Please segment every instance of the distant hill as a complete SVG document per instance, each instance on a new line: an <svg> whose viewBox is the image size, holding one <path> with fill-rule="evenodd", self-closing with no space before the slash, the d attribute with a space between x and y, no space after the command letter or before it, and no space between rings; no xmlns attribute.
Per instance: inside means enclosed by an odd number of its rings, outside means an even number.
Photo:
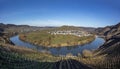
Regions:
<svg viewBox="0 0 120 69"><path fill-rule="evenodd" d="M17 33L26 32L35 31L39 30L48 29L55 28L53 27L42 27L32 26L26 25L22 25L8 24L0 23L0 32L4 32L2 31L6 32L10 32L15 33L15 32Z"/></svg>
<svg viewBox="0 0 120 69"><path fill-rule="evenodd" d="M18 32L31 31L40 30L45 29L49 29L62 30L80 30L94 33L95 29L96 28L88 27L83 27L69 26L65 25L60 27L48 26L42 27L38 26L40 27L35 26L23 25L7 24L1 23L0 24L0 31L11 31Z"/></svg>
<svg viewBox="0 0 120 69"><path fill-rule="evenodd" d="M21 25L9 24L0 23L0 27L5 27L3 28L10 27L31 27L28 25Z"/></svg>
<svg viewBox="0 0 120 69"><path fill-rule="evenodd" d="M51 30L76 30L83 31L91 33L95 33L95 29L97 28L89 27L83 27L73 26L69 26L65 25L60 27L55 27Z"/></svg>
<svg viewBox="0 0 120 69"><path fill-rule="evenodd" d="M97 28L91 27L79 27L77 28L81 28L81 29L91 33L95 33L95 29Z"/></svg>

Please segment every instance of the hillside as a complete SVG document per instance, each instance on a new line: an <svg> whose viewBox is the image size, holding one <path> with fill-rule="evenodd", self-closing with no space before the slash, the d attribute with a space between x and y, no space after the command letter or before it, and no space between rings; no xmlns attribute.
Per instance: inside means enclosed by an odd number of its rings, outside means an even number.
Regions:
<svg viewBox="0 0 120 69"><path fill-rule="evenodd" d="M118 25L108 26L107 26L103 28L99 28L95 29L95 30L98 35L102 35L106 37L106 39L108 39L113 36L116 35L120 34L120 23L116 24Z"/></svg>
<svg viewBox="0 0 120 69"><path fill-rule="evenodd" d="M102 35L104 35L106 38L106 43L105 41L104 45L102 45L99 49L103 51L101 52L108 53L110 55L120 55L119 51L120 52L119 48L120 50L120 23L117 24L117 25L106 27L100 30L103 30L104 32L101 31Z"/></svg>
<svg viewBox="0 0 120 69"><path fill-rule="evenodd" d="M31 55L31 58L34 57L40 56L40 55L44 56L46 55L38 54L37 56L37 51L35 54L35 51L28 49L24 49L23 51L23 49L18 47L17 49L17 47L13 48L12 46L6 45L6 47L2 45L0 45L0 52L1 50L0 55L0 69L40 69L44 68L45 69L49 69L47 68L52 69L53 68L54 62L44 62L40 61L42 62L35 60L36 59L30 59L30 57ZM29 58L27 56L28 54ZM33 54L35 55L32 55Z"/></svg>
<svg viewBox="0 0 120 69"><path fill-rule="evenodd" d="M1 50L0 55L0 69L80 69L78 68L83 69L93 69L88 66L78 61L71 59L70 59L66 57L62 58L63 57L58 57L52 56L49 54L45 53L41 53L34 50L21 47L14 46L7 44L0 44L0 52Z"/></svg>
<svg viewBox="0 0 120 69"><path fill-rule="evenodd" d="M54 28L51 30L76 30L85 31L90 33L94 33L96 28L90 27L82 27L76 26L78 27L74 26L70 26L64 25L63 26Z"/></svg>
<svg viewBox="0 0 120 69"><path fill-rule="evenodd" d="M106 56L106 62L111 61L107 64L112 66L109 68L112 69L119 69L120 65L120 23L116 24L118 25L115 25L103 28L99 29L101 30L100 34L104 36L105 36L106 40L106 42L99 48L98 49L97 51L96 49L96 54L97 52L100 56L101 55L105 54ZM114 64L111 64L112 63Z"/></svg>
<svg viewBox="0 0 120 69"><path fill-rule="evenodd" d="M12 34L17 33L23 33L28 32L41 30L46 29L51 29L55 27L42 27L32 26L26 25L22 25L8 24L0 23L0 32L3 31L1 32L10 33L14 33Z"/></svg>

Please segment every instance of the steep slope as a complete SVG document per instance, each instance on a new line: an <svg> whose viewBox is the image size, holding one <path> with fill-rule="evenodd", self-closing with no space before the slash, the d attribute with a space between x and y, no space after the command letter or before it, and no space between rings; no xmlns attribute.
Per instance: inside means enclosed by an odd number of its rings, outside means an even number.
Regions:
<svg viewBox="0 0 120 69"><path fill-rule="evenodd" d="M78 61L72 59L64 60L65 59L54 62L45 61L41 61L41 59L45 59L46 58L50 56L47 56L42 55L42 53L41 53L37 55L37 52L33 50L25 48L19 47L8 46L10 45L6 46L4 46L0 45L0 69L93 69L84 64ZM33 54L31 53L35 54L30 56L32 57L36 57L38 59L35 59L28 57L29 58L25 57L25 53L26 55L29 54ZM51 60L54 59L56 58L51 58ZM40 58L41 57L43 58Z"/></svg>
<svg viewBox="0 0 120 69"><path fill-rule="evenodd" d="M105 58L105 59L102 63L101 61L100 68L98 65L99 68L104 69L104 68L101 68L101 66L104 66L105 68L106 69L119 69L120 67L120 23L117 24L117 25L106 27L99 30L98 28L99 31L97 32L101 32L98 34L105 36L106 40L106 41L99 49L98 47L98 51L97 49L95 53L97 53L97 55L106 55Z"/></svg>
<svg viewBox="0 0 120 69"><path fill-rule="evenodd" d="M84 64L72 59L67 59L69 60L63 60L56 62L53 68L54 69L93 69Z"/></svg>
<svg viewBox="0 0 120 69"><path fill-rule="evenodd" d="M101 34L102 32L103 34L106 38L106 42L98 49L101 50L101 53L105 53L109 55L120 55L120 23L118 24L113 26L109 26L109 30L108 27L106 28L101 29L104 31L104 34L102 31Z"/></svg>
<svg viewBox="0 0 120 69"><path fill-rule="evenodd" d="M28 59L16 53L9 51L5 49L0 46L0 69L53 69L53 67L54 63L50 62L39 62L34 60Z"/></svg>

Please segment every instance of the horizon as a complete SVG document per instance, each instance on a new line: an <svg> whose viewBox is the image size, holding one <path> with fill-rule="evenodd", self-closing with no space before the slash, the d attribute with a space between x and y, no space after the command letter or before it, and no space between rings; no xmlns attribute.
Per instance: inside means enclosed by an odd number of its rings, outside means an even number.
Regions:
<svg viewBox="0 0 120 69"><path fill-rule="evenodd" d="M62 26L66 25L70 26L87 27L93 27L95 28L100 27L104 27L112 25L114 25L120 22L120 8L120 1L118 0L113 0L115 1L109 0L105 0L107 1L101 0L100 1L94 0L91 1L87 0L53 0L49 1L49 0L14 0L0 0L0 9L1 7L0 16L1 14L0 19L1 23L8 24L22 25L39 26L39 27L52 26L56 27L57 26Z"/></svg>
<svg viewBox="0 0 120 69"><path fill-rule="evenodd" d="M92 28L103 28L108 26L112 26L117 25L115 24L111 25L109 25L102 27L95 27L83 26L79 26L71 25L67 25L55 26L33 26L36 27L57 27L68 26L79 27ZM32 26L34 25L23 24L12 24L14 25L19 25L17 26L21 25L25 25ZM6 25L11 24L13 23L5 23L7 24L3 23L0 23L1 24L5 24ZM120 23L119 21L119 23L116 23L119 24Z"/></svg>

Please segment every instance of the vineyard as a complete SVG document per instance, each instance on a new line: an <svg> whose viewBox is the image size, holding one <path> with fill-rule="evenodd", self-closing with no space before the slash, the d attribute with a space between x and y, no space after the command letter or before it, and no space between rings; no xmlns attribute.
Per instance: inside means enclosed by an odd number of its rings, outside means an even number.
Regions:
<svg viewBox="0 0 120 69"><path fill-rule="evenodd" d="M35 56L37 55L32 55L32 59L31 57L27 55L27 57L25 54L23 55L18 52L20 52L18 48L18 51L15 52L14 50L9 50L14 48L10 48L8 45L8 48L4 47L5 46L0 46L0 51L1 49L0 56L0 69L119 69L120 65L120 58L119 54L118 56L111 57L113 56L109 57L108 58L106 54L97 56L96 57L94 53L94 55L89 57L77 56L72 56L72 54L70 58L70 56L68 57L69 56L60 57L60 55L58 59L58 57L48 58L47 59L47 60L40 56L44 56L45 58L45 56L41 54L42 55L37 56L39 55ZM34 57L40 57L39 59ZM27 53L28 54L31 52Z"/></svg>
<svg viewBox="0 0 120 69"><path fill-rule="evenodd" d="M47 69L49 69L47 68L52 69L53 63L45 62L39 62L32 60L27 59L22 57L19 55L15 53L10 53L3 51L0 53L0 69L44 69L42 68Z"/></svg>
<svg viewBox="0 0 120 69"><path fill-rule="evenodd" d="M0 47L1 52L0 53L0 69L69 69L67 68L72 69L77 69L83 67L81 68L88 69L92 69L83 64L75 60L65 60L61 58L62 59L58 59L61 61L51 62L43 62L35 60L30 60L32 59L24 58L26 57L17 53L10 52L4 48Z"/></svg>

